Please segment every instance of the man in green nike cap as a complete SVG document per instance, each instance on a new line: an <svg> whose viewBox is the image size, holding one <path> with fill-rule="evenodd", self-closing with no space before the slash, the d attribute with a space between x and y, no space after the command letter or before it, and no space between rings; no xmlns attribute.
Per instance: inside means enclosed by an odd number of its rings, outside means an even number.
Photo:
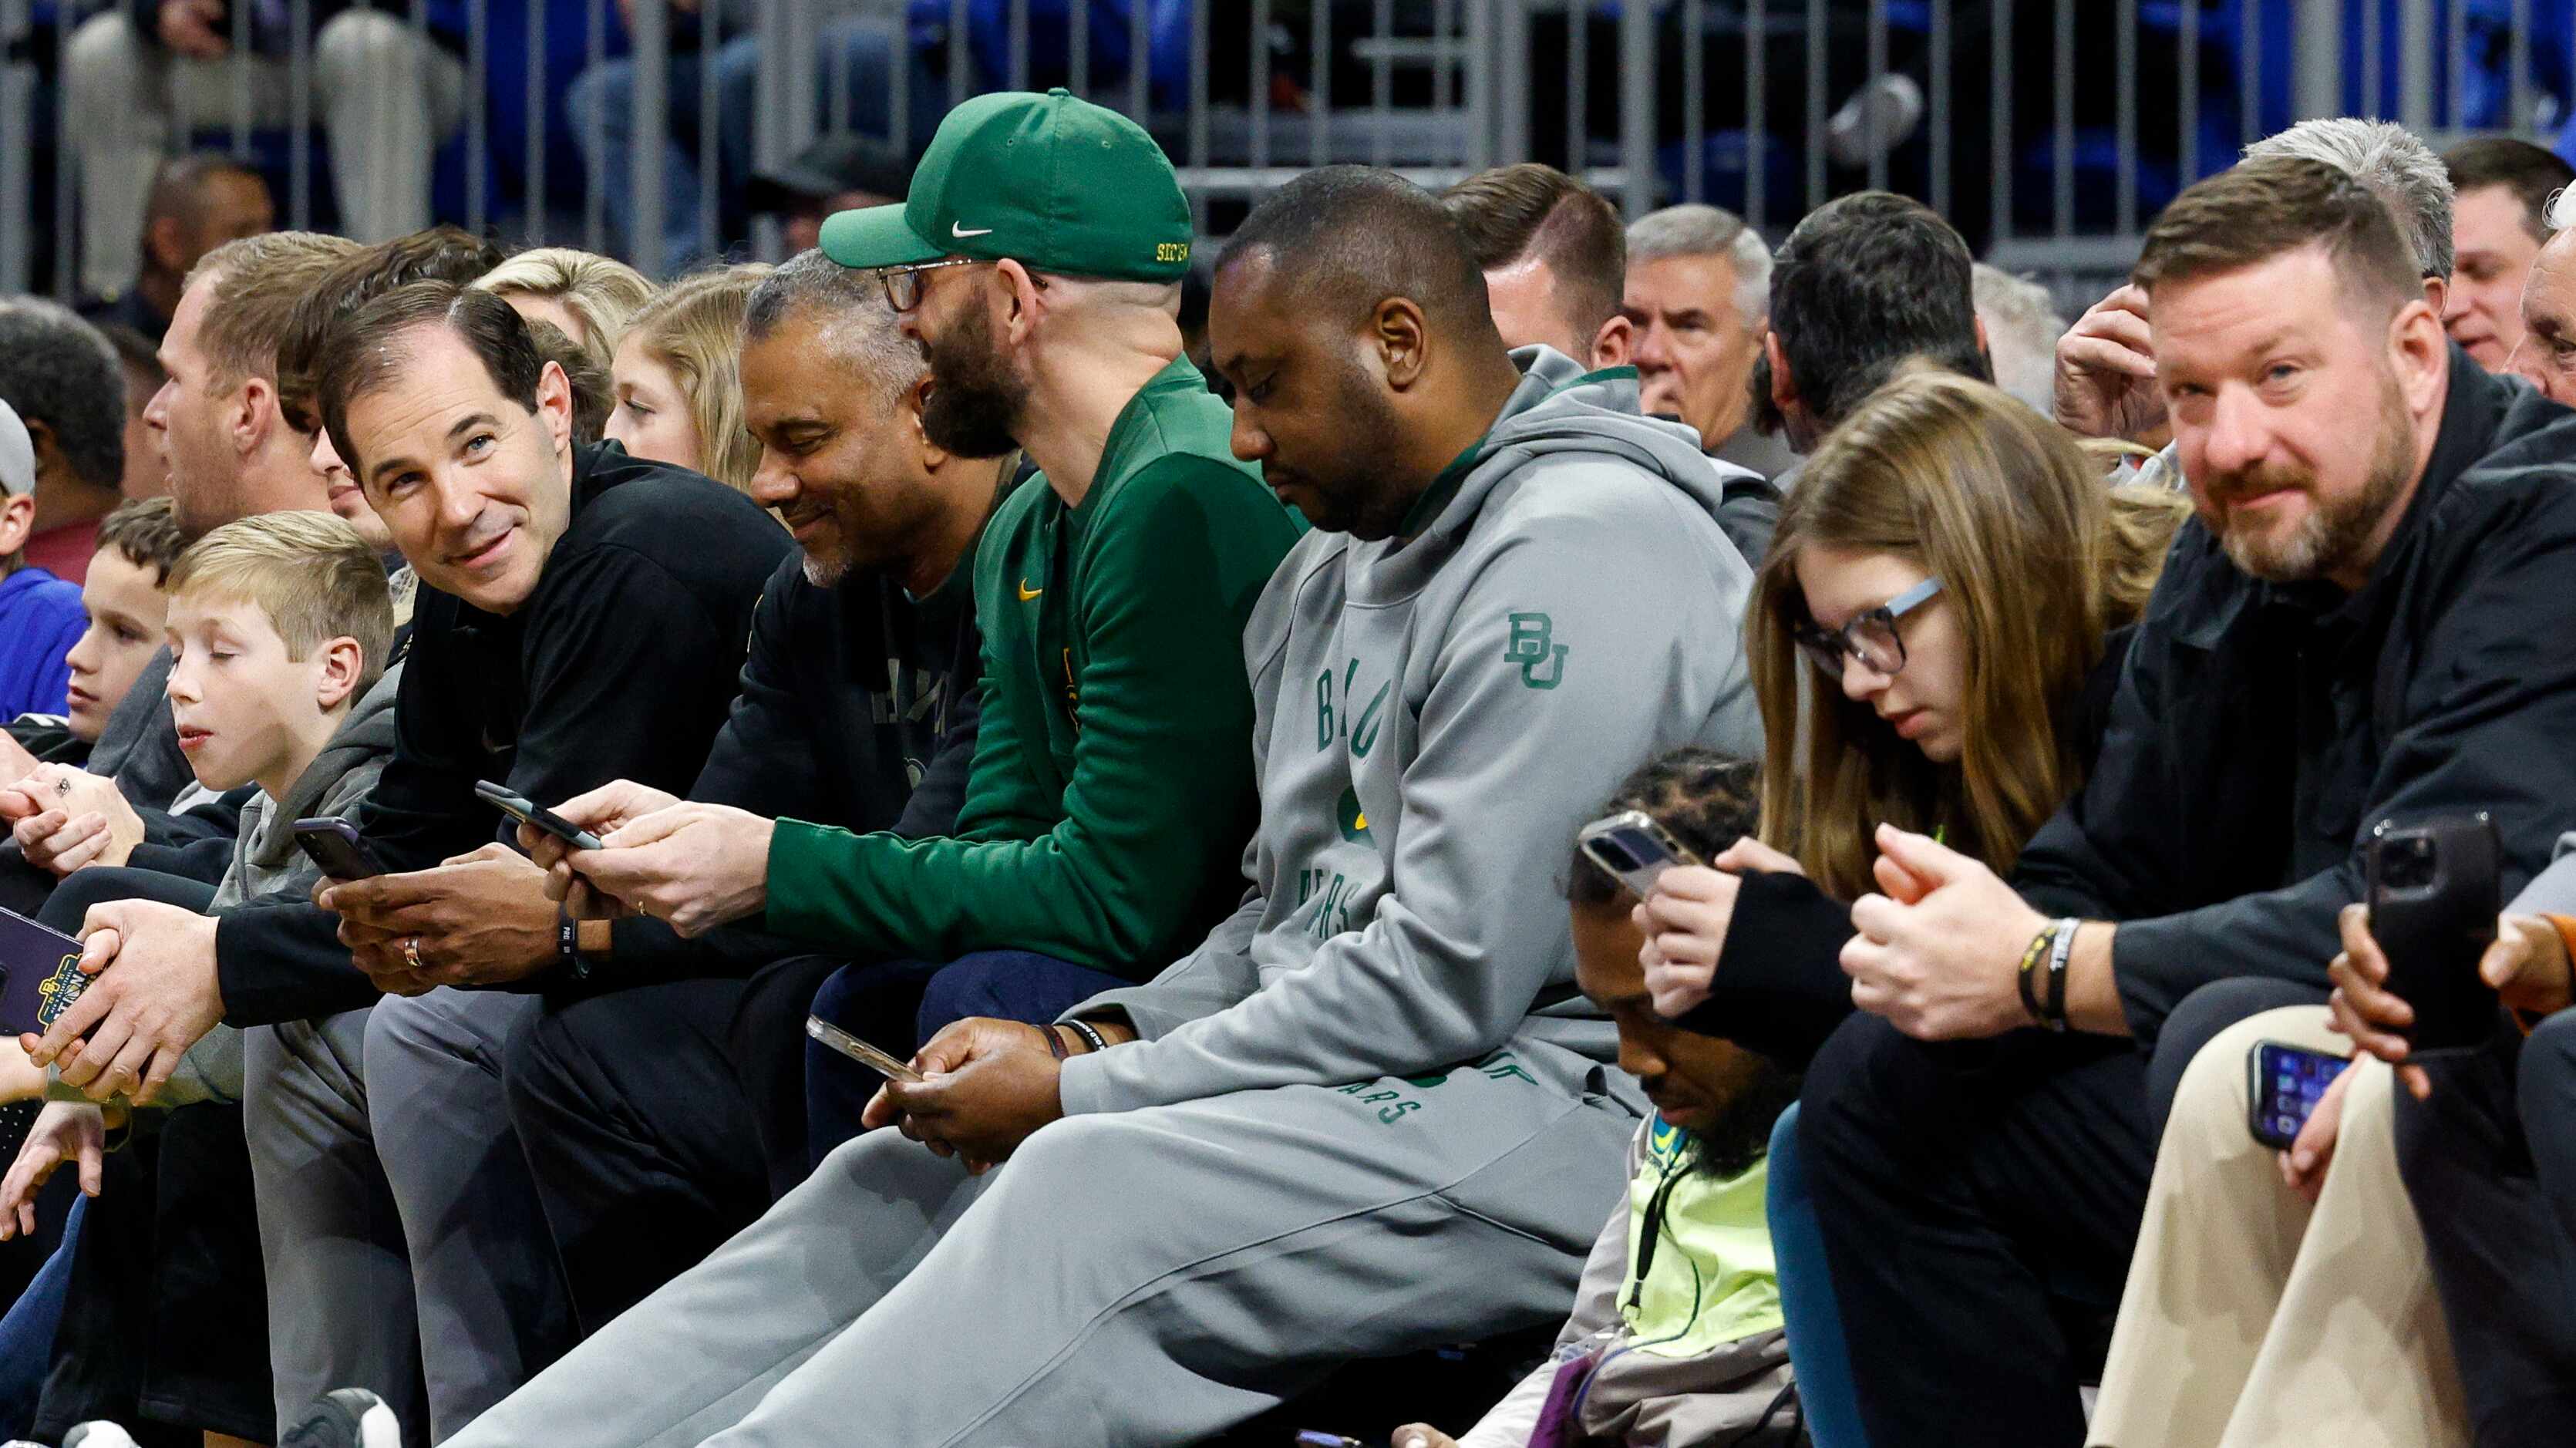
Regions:
<svg viewBox="0 0 2576 1448"><path fill-rule="evenodd" d="M1061 91L983 94L950 112L920 164L906 203L835 215L824 224L821 248L835 263L878 272L904 332L926 350L933 382L921 423L933 445L970 458L1023 449L1043 471L1002 501L975 558L974 591L984 650L981 731L956 836L917 840L765 818L620 782L562 804L560 812L603 836L607 849L538 857L606 894L692 934L757 914L765 930L854 956L828 1003L882 961L949 963L929 985L922 1017L933 1025L963 1015L1047 1019L1099 990L1141 979L1184 952L1239 901L1242 851L1259 811L1248 744L1254 716L1241 638L1249 611L1297 532L1284 507L1229 450L1230 414L1183 355L1175 314L1192 244L1191 216L1168 158L1134 122ZM851 1122L877 1080L826 1056L849 1080Z"/></svg>

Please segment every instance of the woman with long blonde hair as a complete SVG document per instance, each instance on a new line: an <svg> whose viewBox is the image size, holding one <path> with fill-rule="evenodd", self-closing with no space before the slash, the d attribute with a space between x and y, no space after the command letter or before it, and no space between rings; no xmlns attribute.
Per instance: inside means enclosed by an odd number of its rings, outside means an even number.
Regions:
<svg viewBox="0 0 2576 1448"><path fill-rule="evenodd" d="M1899 375L1825 439L1801 472L1757 578L1748 620L1748 654L1768 739L1760 841L1743 841L1705 868L1670 871L1643 908L1649 979L1667 1016L1696 1008L1723 1013L1751 941L1768 960L1744 963L1747 977L1818 966L1841 985L1835 954L1851 933L1842 903L1872 890L1878 824L1929 834L2005 874L2031 835L2079 786L2096 749L2129 626L2141 612L2188 505L2170 492L2105 488L2101 464L2052 423L1985 383L1926 369ZM1733 943L1724 989L1709 997L1722 950Z"/></svg>
<svg viewBox="0 0 2576 1448"><path fill-rule="evenodd" d="M616 347L611 370L616 401L606 432L634 455L697 470L739 491L748 492L760 449L746 426L738 364L743 320L751 291L774 269L766 263L748 263L716 268L682 278L651 299L629 319Z"/></svg>

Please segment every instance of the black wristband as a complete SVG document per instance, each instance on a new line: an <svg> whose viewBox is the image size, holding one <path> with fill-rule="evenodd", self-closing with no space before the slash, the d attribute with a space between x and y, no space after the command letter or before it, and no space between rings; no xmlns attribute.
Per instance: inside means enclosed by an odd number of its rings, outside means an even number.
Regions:
<svg viewBox="0 0 2576 1448"><path fill-rule="evenodd" d="M579 952L579 921L570 915L568 904L558 904L558 959L570 972L575 979L585 979L588 973L588 965Z"/></svg>
<svg viewBox="0 0 2576 1448"><path fill-rule="evenodd" d="M1106 1051L1109 1044L1103 1035L1087 1022L1079 1020L1073 1020L1062 1023L1084 1040L1092 1052Z"/></svg>
<svg viewBox="0 0 2576 1448"><path fill-rule="evenodd" d="M1053 1059L1059 1062L1066 1060L1069 1054L1062 1035L1057 1027L1051 1025L1040 1027L1045 1037Z"/></svg>

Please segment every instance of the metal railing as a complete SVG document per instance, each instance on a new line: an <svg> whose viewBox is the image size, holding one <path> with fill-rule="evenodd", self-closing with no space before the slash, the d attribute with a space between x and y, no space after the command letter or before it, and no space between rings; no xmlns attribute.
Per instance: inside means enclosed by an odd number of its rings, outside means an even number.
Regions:
<svg viewBox="0 0 2576 1448"><path fill-rule="evenodd" d="M2576 52L2576 0L1209 0L703 0L684 11L657 0L374 0L464 67L463 106L438 168L439 215L519 243L566 243L622 252L649 271L728 250L775 256L782 242L775 222L738 216L742 170L780 165L820 133L869 128L898 149L919 147L928 105L984 89L1059 84L1140 118L1173 155L1204 232L1221 233L1243 206L1308 166L1344 160L1392 166L1431 186L1507 160L1544 159L1580 172L1635 214L1675 199L1729 204L1773 236L1828 196L1867 185L1919 194L2007 263L2060 274L2119 265L2139 226L2183 183L2226 164L2240 145L2307 115L2386 114L2437 141L2488 130L2548 137L2567 119ZM0 70L0 291L71 287L80 225L65 78L76 28L106 9L93 1L0 0L10 59ZM332 213L313 150L316 14L341 7L291 0L284 37L285 121L264 127L250 68L232 66L231 106L213 139L273 175L283 222L308 226ZM576 77L623 70L622 111L577 133L565 101ZM252 3L230 6L234 48L256 49ZM694 237L671 237L673 204L698 214ZM698 112L694 131L674 133L673 108Z"/></svg>

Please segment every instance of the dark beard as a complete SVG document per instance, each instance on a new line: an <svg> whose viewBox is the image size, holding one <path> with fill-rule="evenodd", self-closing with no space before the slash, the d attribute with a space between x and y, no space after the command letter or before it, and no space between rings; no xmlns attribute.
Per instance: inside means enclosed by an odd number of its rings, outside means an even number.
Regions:
<svg viewBox="0 0 2576 1448"><path fill-rule="evenodd" d="M994 349L988 314L979 306L969 305L959 323L926 349L933 384L923 406L923 428L931 442L961 457L981 459L998 458L1017 447L1016 428L1027 398L1027 384L1011 376Z"/></svg>
<svg viewBox="0 0 2576 1448"><path fill-rule="evenodd" d="M1785 1070L1767 1057L1758 1057L1759 1065L1740 1091L1727 1101L1706 1130L1693 1133L1699 1145L1692 1168L1723 1180L1738 1177L1767 1155L1771 1133L1781 1114L1799 1099L1803 1075Z"/></svg>

